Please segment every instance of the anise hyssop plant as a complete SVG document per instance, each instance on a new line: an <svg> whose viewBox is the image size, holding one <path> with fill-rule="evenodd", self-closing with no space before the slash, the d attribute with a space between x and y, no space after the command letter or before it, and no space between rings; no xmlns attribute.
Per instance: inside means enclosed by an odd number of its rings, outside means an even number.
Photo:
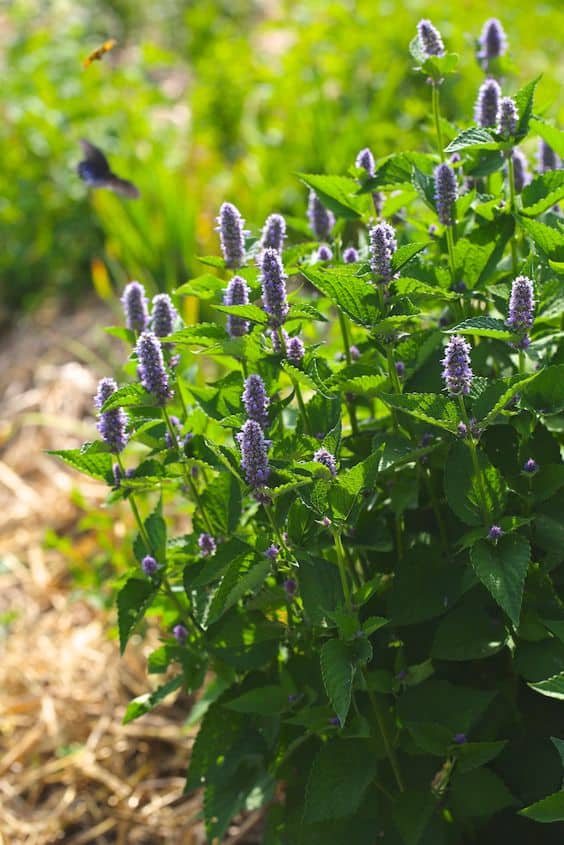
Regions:
<svg viewBox="0 0 564 845"><path fill-rule="evenodd" d="M167 678L129 706L125 721L138 718L179 688L196 695L202 723L188 764L187 790L201 789L208 840L219 841L238 812L263 807L266 845L338 845L561 842L564 813L564 463L564 228L558 203L564 199L564 133L534 114L536 79L515 92L508 81L507 40L498 20L486 21L475 51L486 78L456 126L441 116L439 94L458 63L432 22L422 19L410 48L430 99L432 151L399 151L379 159L364 147L345 175L300 175L310 194L301 224L274 212L261 227L247 229L236 204L223 203L217 221L222 257L201 258L207 272L151 302L141 284L132 281L123 293L124 327L111 330L130 347L125 384L104 377L96 397L100 440L58 455L111 487L109 502L128 501L138 527L129 571L121 580L117 600L121 649L149 611L161 630L161 646L149 657L149 671ZM183 325L183 297L200 297L207 322Z"/></svg>

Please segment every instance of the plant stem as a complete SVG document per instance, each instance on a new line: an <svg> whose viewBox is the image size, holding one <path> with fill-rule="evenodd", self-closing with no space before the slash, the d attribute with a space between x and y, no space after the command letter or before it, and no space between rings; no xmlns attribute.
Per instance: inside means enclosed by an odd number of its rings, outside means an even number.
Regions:
<svg viewBox="0 0 564 845"><path fill-rule="evenodd" d="M404 793L404 786L398 761L393 747L388 736L382 713L376 697L374 693L369 687L364 670L361 670L362 674L367 690L370 702L372 706L382 738L386 753L395 777L398 788L400 792Z"/></svg>
<svg viewBox="0 0 564 845"><path fill-rule="evenodd" d="M183 452L178 441L177 434L171 420L167 408L163 406L163 413L168 430L172 440L173 445L179 453L185 483L190 487L192 493L196 503L199 508L206 528L209 534L213 536L213 529L196 486L186 466Z"/></svg>
<svg viewBox="0 0 564 845"><path fill-rule="evenodd" d="M462 395L458 394L458 400L462 418L467 430L467 441L470 449L474 471L477 481L483 518L485 527L489 527L489 513L487 503L486 489L484 483L475 443L474 438L471 432L471 427Z"/></svg>
<svg viewBox="0 0 564 845"><path fill-rule="evenodd" d="M298 404L302 418L306 434L311 435L311 431L303 398L299 384L293 378L292 381L295 391Z"/></svg>
<svg viewBox="0 0 564 845"><path fill-rule="evenodd" d="M431 472L428 468L423 473L424 478L426 479L430 500L437 524L442 548L445 555L448 555L449 549L448 538L444 522L442 518L438 501L436 495L432 478Z"/></svg>
<svg viewBox="0 0 564 845"><path fill-rule="evenodd" d="M432 82L432 107L436 133L437 139L438 150L441 162L445 161L444 147L440 122L439 86L436 82Z"/></svg>
<svg viewBox="0 0 564 845"><path fill-rule="evenodd" d="M524 376L525 372L525 354L523 350L524 349L519 349L519 374Z"/></svg>
<svg viewBox="0 0 564 845"><path fill-rule="evenodd" d="M341 583L345 600L346 607L351 610L351 596L347 578L345 554L340 531L334 528L333 534Z"/></svg>
<svg viewBox="0 0 564 845"><path fill-rule="evenodd" d="M141 538L148 553L153 551L149 538L142 520L140 514L135 498L134 494L130 492L128 498L138 529ZM122 477L125 477L125 469L120 455L116 452L116 459L121 472Z"/></svg>
<svg viewBox="0 0 564 845"><path fill-rule="evenodd" d="M515 180L514 165L512 151L510 151L507 161L508 165L508 179L510 195L510 213L515 216L516 210L516 199ZM516 240L515 229L511 238L511 250L513 275L517 275L518 266L517 245Z"/></svg>
<svg viewBox="0 0 564 845"><path fill-rule="evenodd" d="M275 536L280 544L281 548L287 549L287 547L272 514L269 506L265 504L264 509Z"/></svg>
<svg viewBox="0 0 564 845"><path fill-rule="evenodd" d="M350 349L350 341L346 319L343 313L339 309L338 313L341 332L343 341L345 358L348 366L352 365L352 359ZM354 436L358 436L358 425L356 415L356 410L352 402L346 402L350 420L352 432Z"/></svg>
<svg viewBox="0 0 564 845"><path fill-rule="evenodd" d="M455 250L454 226L446 226L446 234L447 246L451 278L451 282L453 286L456 284L456 273Z"/></svg>

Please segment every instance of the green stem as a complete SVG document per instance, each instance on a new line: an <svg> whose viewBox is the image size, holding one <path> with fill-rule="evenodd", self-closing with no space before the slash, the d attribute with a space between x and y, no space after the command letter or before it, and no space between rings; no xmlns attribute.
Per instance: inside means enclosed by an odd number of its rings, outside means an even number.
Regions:
<svg viewBox="0 0 564 845"><path fill-rule="evenodd" d="M138 529L139 533L147 551L149 553L153 550L149 538L142 520L140 514L135 498L134 494L131 492L128 498ZM125 477L126 472L120 455L117 452L116 459L121 472L122 477Z"/></svg>
<svg viewBox="0 0 564 845"><path fill-rule="evenodd" d="M432 507L438 527L441 546L445 555L448 555L449 550L448 537L444 521L443 521L435 491L431 473L428 468L423 474L426 480L430 499Z"/></svg>
<svg viewBox="0 0 564 845"><path fill-rule="evenodd" d="M390 380L394 389L396 393L401 394L402 390L401 383L397 372L393 355L392 350L389 344L386 344L386 351Z"/></svg>
<svg viewBox="0 0 564 845"><path fill-rule="evenodd" d="M471 432L471 427L462 395L458 394L458 399L462 418L467 430L467 441L470 449L474 471L477 481L481 507L484 520L484 526L488 527L490 522L487 501L486 490L480 466L474 438Z"/></svg>
<svg viewBox="0 0 564 845"><path fill-rule="evenodd" d="M525 372L525 354L523 350L524 349L519 349L519 374L524 376Z"/></svg>
<svg viewBox="0 0 564 845"><path fill-rule="evenodd" d="M454 230L453 226L446 226L446 235L449 264L451 276L451 282L453 286L456 284L456 273L455 250L455 243Z"/></svg>
<svg viewBox="0 0 564 845"><path fill-rule="evenodd" d="M189 415L188 408L178 379L176 383L177 387L176 393L178 397L179 397L185 419L186 421Z"/></svg>
<svg viewBox="0 0 564 845"><path fill-rule="evenodd" d="M303 398L299 384L292 378L292 383L294 387L298 404L302 418L306 434L311 435L311 431Z"/></svg>
<svg viewBox="0 0 564 845"><path fill-rule="evenodd" d="M279 543L282 548L287 549L286 544L274 519L269 506L265 504L264 509L274 534Z"/></svg>
<svg viewBox="0 0 564 845"><path fill-rule="evenodd" d="M187 485L190 489L197 505L200 510L206 529L210 535L213 535L213 529L196 486L186 466L183 452L178 441L177 434L171 420L167 409L163 405L163 414L173 445L179 453L184 480Z"/></svg>
<svg viewBox="0 0 564 845"><path fill-rule="evenodd" d="M513 156L511 149L507 160L508 166L508 178L510 197L510 211L513 216L516 212L516 201L515 178ZM511 250L513 275L517 275L518 267L517 244L515 230L514 231L511 238Z"/></svg>
<svg viewBox="0 0 564 845"><path fill-rule="evenodd" d="M351 607L351 598L346 569L346 559L340 531L334 529L333 534L339 571L346 606L349 610Z"/></svg>
<svg viewBox="0 0 564 845"><path fill-rule="evenodd" d="M338 313L341 332L343 341L345 358L348 366L352 365L352 359L350 349L350 341L346 319L343 313L339 309ZM356 415L356 410L352 402L346 402L350 420L352 432L354 436L358 436L358 425Z"/></svg>
<svg viewBox="0 0 564 845"><path fill-rule="evenodd" d="M432 107L436 133L437 139L438 150L441 162L445 162L444 146L440 121L439 87L437 83L433 81L432 88Z"/></svg>
<svg viewBox="0 0 564 845"><path fill-rule="evenodd" d="M393 747L388 736L382 713L376 697L374 693L369 687L364 670L362 674L366 686L370 702L372 706L382 738L385 750L396 780L397 785L400 792L404 793L404 786L398 761Z"/></svg>

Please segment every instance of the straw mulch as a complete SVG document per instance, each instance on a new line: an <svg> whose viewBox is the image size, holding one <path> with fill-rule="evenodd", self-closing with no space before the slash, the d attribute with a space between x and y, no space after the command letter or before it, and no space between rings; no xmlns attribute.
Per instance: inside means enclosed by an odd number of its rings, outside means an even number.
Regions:
<svg viewBox="0 0 564 845"><path fill-rule="evenodd" d="M62 553L44 546L47 527L72 540L72 552L87 562L94 553L94 537L77 527L79 511L71 502L70 491L78 488L88 507L99 507L106 493L104 486L80 477L45 454L45 449L74 447L95 434L90 407L98 376L110 373L113 353L107 337L93 327L106 323L109 317L96 305L64 319L49 309L11 332L0 347L0 845L44 845L57 842L131 845L203 845L205 838L200 817L200 796L183 796L184 777L195 732L180 728L192 703L182 694L170 697L159 709L124 727L121 723L128 700L148 690L145 656L158 642L157 620L144 640L134 637L122 659L116 641L107 634L115 620L114 614L77 595ZM239 819L223 841L232 845L258 843L257 815ZM127 529L125 512L119 512L113 525L115 546L121 545Z"/></svg>

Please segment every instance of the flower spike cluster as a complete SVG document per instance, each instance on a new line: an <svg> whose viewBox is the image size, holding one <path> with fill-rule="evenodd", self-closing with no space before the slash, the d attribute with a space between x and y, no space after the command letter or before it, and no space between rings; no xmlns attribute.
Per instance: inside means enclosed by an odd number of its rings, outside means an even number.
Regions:
<svg viewBox="0 0 564 845"><path fill-rule="evenodd" d="M223 303L228 306L235 305L245 305L249 304L249 289L245 280L239 276L234 276L229 282L223 296ZM250 322L240 317L233 315L228 315L227 320L226 329L230 337L239 337L249 333Z"/></svg>
<svg viewBox="0 0 564 845"><path fill-rule="evenodd" d="M349 247L344 250L343 255L343 260L345 264L352 263L356 263L358 260L358 254L357 250L353 247Z"/></svg>
<svg viewBox="0 0 564 845"><path fill-rule="evenodd" d="M146 390L157 398L160 404L164 405L171 396L168 376L165 368L161 344L156 335L150 331L144 331L137 341L136 350L139 362L138 371L140 382Z"/></svg>
<svg viewBox="0 0 564 845"><path fill-rule="evenodd" d="M508 139L514 136L516 132L519 117L516 105L514 101L511 97L502 97L499 104L498 117L498 131L504 138Z"/></svg>
<svg viewBox="0 0 564 845"><path fill-rule="evenodd" d="M497 124L500 99L501 99L501 89L498 83L495 79L491 78L485 80L480 87L475 107L475 121L481 128L495 128Z"/></svg>
<svg viewBox="0 0 564 845"><path fill-rule="evenodd" d="M221 205L219 215L217 218L218 225L216 230L220 233L220 243L226 266L230 268L237 268L243 266L245 259L245 239L244 221L238 209L233 204L225 202Z"/></svg>
<svg viewBox="0 0 564 845"><path fill-rule="evenodd" d="M286 344L286 356L289 362L296 366L299 366L303 359L305 352L304 345L301 339L297 336L294 336L287 339Z"/></svg>
<svg viewBox="0 0 564 845"><path fill-rule="evenodd" d="M509 313L507 324L514 333L521 335L518 344L520 348L526 349L529 345L528 332L533 325L535 300L534 299L533 282L526 276L518 276L513 280L509 306Z"/></svg>
<svg viewBox="0 0 564 845"><path fill-rule="evenodd" d="M153 299L152 304L153 306L151 319L153 331L157 337L165 337L172 334L176 320L178 315L169 295L167 294L158 294Z"/></svg>
<svg viewBox="0 0 564 845"><path fill-rule="evenodd" d="M369 177L373 177L375 173L375 161L371 150L368 147L361 150L357 155L355 163L356 167L365 170Z"/></svg>
<svg viewBox="0 0 564 845"><path fill-rule="evenodd" d="M372 272L376 275L379 283L383 284L387 284L393 279L392 261L392 257L397 248L396 234L394 228L386 222L382 222L371 228L369 233L370 243L370 263Z"/></svg>
<svg viewBox="0 0 564 845"><path fill-rule="evenodd" d="M544 173L551 170L556 170L560 168L560 161L558 156L555 152L544 139L540 139L538 151L538 169L539 173Z"/></svg>
<svg viewBox="0 0 564 845"><path fill-rule="evenodd" d="M492 59L498 58L506 53L507 49L507 38L504 30L499 20L494 18L485 21L479 40L480 49L477 56L481 60L483 68L487 70Z"/></svg>
<svg viewBox="0 0 564 845"><path fill-rule="evenodd" d="M446 348L444 357L442 360L443 367L442 376L448 391L450 395L466 395L469 393L473 378L473 374L470 364L470 354L471 348L469 343L461 336L453 335L450 340Z"/></svg>
<svg viewBox="0 0 564 845"><path fill-rule="evenodd" d="M514 183L516 192L520 193L523 189L531 180L531 175L528 170L528 164L527 159L523 152L515 148L512 153L514 176Z"/></svg>
<svg viewBox="0 0 564 845"><path fill-rule="evenodd" d="M126 324L127 328L133 331L140 332L144 331L147 327L149 322L149 317L147 305L147 300L144 287L138 281L132 281L125 286L121 300L123 306Z"/></svg>
<svg viewBox="0 0 564 845"><path fill-rule="evenodd" d="M237 438L241 452L241 465L248 483L261 496L260 489L266 484L270 475L270 469L267 454L267 445L261 425L254 420L249 419L244 424Z"/></svg>
<svg viewBox="0 0 564 845"><path fill-rule="evenodd" d="M281 253L283 249L284 241L286 238L286 222L284 217L279 214L271 214L267 219L262 230L260 245L262 249L272 248Z"/></svg>
<svg viewBox="0 0 564 845"><path fill-rule="evenodd" d="M309 194L308 207L307 214L311 230L315 238L320 241L327 240L335 223L335 218L332 212L324 206L315 191L311 190Z"/></svg>
<svg viewBox="0 0 564 845"><path fill-rule="evenodd" d="M271 247L264 250L259 259L260 275L260 280L262 287L264 310L269 315L271 325L276 328L280 327L284 322L289 312L289 307L286 297L286 277L279 252Z"/></svg>
<svg viewBox="0 0 564 845"><path fill-rule="evenodd" d="M242 398L243 404L248 418L259 423L263 429L267 427L268 423L268 408L270 403L263 380L258 374L252 374L245 380Z"/></svg>
<svg viewBox="0 0 564 845"><path fill-rule="evenodd" d="M313 459L316 462L321 464L327 468L334 478L337 474L337 468L335 456L325 448L321 448L315 452Z"/></svg>
<svg viewBox="0 0 564 845"><path fill-rule="evenodd" d="M113 453L120 453L125 447L128 440L126 429L128 418L126 412L121 408L115 408L101 413L97 424L97 428L102 438L108 445ZM106 401L117 391L117 385L114 379L110 378L104 378L99 382L97 392L94 401L95 407L99 410L101 410Z"/></svg>
<svg viewBox="0 0 564 845"><path fill-rule="evenodd" d="M417 25L418 35L420 47L427 57L432 56L437 56L441 57L445 55L445 48L440 33L428 19L421 19Z"/></svg>
<svg viewBox="0 0 564 845"><path fill-rule="evenodd" d="M457 192L456 175L453 169L446 163L442 163L437 166L434 173L435 181L435 196L437 212L440 222L447 227L455 224L455 205L457 197Z"/></svg>

